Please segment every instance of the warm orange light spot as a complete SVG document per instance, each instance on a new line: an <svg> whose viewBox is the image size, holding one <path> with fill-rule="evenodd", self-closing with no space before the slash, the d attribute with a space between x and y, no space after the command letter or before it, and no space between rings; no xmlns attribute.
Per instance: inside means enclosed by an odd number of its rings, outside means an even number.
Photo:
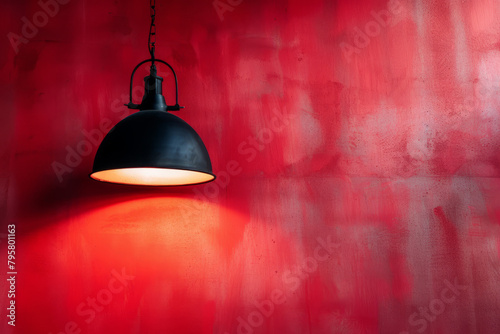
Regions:
<svg viewBox="0 0 500 334"><path fill-rule="evenodd" d="M90 176L94 179L100 181L123 184L136 185L161 186L171 186L195 184L204 183L212 180L216 177L210 174L202 172L175 169L153 168L123 168L121 169L117 169L101 171L93 173Z"/></svg>

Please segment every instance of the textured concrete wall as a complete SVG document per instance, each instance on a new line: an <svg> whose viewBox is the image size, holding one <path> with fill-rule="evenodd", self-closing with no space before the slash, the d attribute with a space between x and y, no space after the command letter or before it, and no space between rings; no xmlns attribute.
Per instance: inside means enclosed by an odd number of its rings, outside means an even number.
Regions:
<svg viewBox="0 0 500 334"><path fill-rule="evenodd" d="M149 189L101 184L87 178L100 137L127 114L128 79L135 64L149 56L146 48L149 13L147 1L65 0L43 2L4 0L1 13L0 94L2 109L0 116L0 212L2 220L0 239L1 333L122 333L246 333L472 333L500 333L500 65L500 3L494 0L292 1L278 0L158 1L157 56L171 63L179 75L180 103L187 108L176 113L194 127L207 145L218 180L212 184L176 189ZM7 297L10 287L7 263L7 226L15 223L15 299ZM173 103L173 77L161 66L167 100ZM141 98L141 82L148 69L139 69L134 91L136 101ZM7 324L6 309L15 300L16 327Z"/></svg>

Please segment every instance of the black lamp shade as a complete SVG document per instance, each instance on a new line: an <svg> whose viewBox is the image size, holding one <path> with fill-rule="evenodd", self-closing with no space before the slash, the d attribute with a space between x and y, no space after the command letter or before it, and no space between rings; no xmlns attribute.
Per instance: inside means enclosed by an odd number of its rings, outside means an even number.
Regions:
<svg viewBox="0 0 500 334"><path fill-rule="evenodd" d="M178 117L165 111L155 110L142 110L127 117L118 123L104 138L96 154L92 171L91 178L101 181L124 184L159 186L170 186L196 184L212 181L215 177L213 173L209 155L200 137L191 126Z"/></svg>

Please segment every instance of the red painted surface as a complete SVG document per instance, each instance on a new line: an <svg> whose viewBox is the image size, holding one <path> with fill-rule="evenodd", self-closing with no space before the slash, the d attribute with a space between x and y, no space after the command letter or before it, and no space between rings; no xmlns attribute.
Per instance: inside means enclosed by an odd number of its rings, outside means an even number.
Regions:
<svg viewBox="0 0 500 334"><path fill-rule="evenodd" d="M7 224L16 224L16 327L7 324L7 239L0 238L1 333L399 333L500 333L500 98L500 4L494 0L454 1L219 1L219 14L211 1L181 1L158 4L158 56L172 64L179 75L180 102L188 108L177 114L198 130L210 153L219 183L176 189L146 189L97 183L87 178L100 134L129 113L124 106L130 73L136 64L147 57L146 42L149 9L144 1L125 2L70 0L14 52L7 33L22 34L24 16L31 21L42 9L36 1L10 1L3 5L1 14L0 97L3 104L0 123L1 149L0 188L2 233L7 233ZM173 102L172 76L161 67L167 100ZM53 167L69 166L59 177Z"/></svg>

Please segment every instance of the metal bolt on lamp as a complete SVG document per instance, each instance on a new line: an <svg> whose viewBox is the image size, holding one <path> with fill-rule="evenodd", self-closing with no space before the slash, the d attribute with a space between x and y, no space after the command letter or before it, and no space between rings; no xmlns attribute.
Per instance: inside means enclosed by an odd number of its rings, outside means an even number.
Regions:
<svg viewBox="0 0 500 334"><path fill-rule="evenodd" d="M140 62L133 70L130 82L130 101L126 106L130 109L138 109L139 111L127 117L114 126L105 137L99 147L95 157L92 172L89 176L95 180L113 183L135 185L158 186L173 186L199 184L212 181L216 178L213 173L210 158L206 148L201 139L192 127L180 118L167 111L178 111L182 108L178 102L178 86L177 77L172 67L164 61L154 57L156 36L155 15L155 1L151 0L151 22L148 41L148 47L151 58ZM175 80L176 96L176 105L168 106L162 93L162 77L158 76L155 63L162 63L169 67L173 74ZM142 64L151 62L149 77L145 77L145 94L140 104L133 104L132 99L132 89L134 73Z"/></svg>

